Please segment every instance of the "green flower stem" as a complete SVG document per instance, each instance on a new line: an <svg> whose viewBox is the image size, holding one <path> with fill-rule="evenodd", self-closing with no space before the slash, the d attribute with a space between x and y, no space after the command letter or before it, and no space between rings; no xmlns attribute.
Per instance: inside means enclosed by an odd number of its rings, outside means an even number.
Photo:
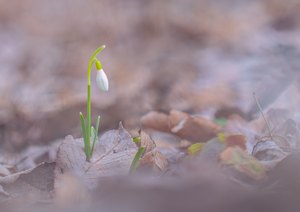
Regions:
<svg viewBox="0 0 300 212"><path fill-rule="evenodd" d="M91 86L92 85L88 84L87 89L87 94L88 92L87 97L87 130L86 128L87 136L87 147L86 147L88 155L87 156L87 160L89 160L91 156L90 153L90 145L91 129Z"/></svg>
<svg viewBox="0 0 300 212"><path fill-rule="evenodd" d="M90 58L88 65L88 74L87 72L88 77L87 94L87 119L86 132L86 136L87 142L86 140L87 146L85 147L87 152L86 158L87 156L87 161L89 161L92 156L90 140L91 136L91 72L93 64L97 60L96 57L105 47L105 45L102 45L102 46L95 50L91 57Z"/></svg>

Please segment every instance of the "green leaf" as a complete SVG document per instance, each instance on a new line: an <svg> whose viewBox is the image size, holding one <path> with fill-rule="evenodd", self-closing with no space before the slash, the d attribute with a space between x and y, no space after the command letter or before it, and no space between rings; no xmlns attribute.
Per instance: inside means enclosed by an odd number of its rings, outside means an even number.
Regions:
<svg viewBox="0 0 300 212"><path fill-rule="evenodd" d="M91 136L93 139L96 135L95 129L92 125L91 130Z"/></svg>
<svg viewBox="0 0 300 212"><path fill-rule="evenodd" d="M80 111L79 116L80 114L80 119L82 130L82 134L84 141L84 149L86 156L90 153L88 153L87 144L88 146L87 141L86 128L85 123L85 119L82 113Z"/></svg>
<svg viewBox="0 0 300 212"><path fill-rule="evenodd" d="M136 136L138 137L133 137L132 139L134 143L139 143L141 140L141 136Z"/></svg>
<svg viewBox="0 0 300 212"><path fill-rule="evenodd" d="M138 167L140 163L140 159L141 159L143 152L144 154L145 149L144 147L140 147L137 152L131 164L130 169L130 173L134 173Z"/></svg>
<svg viewBox="0 0 300 212"><path fill-rule="evenodd" d="M97 117L96 125L96 129L95 129L92 127L94 129L93 142L92 148L91 151L93 153L96 141L97 141L98 137L99 128L100 120L100 116Z"/></svg>

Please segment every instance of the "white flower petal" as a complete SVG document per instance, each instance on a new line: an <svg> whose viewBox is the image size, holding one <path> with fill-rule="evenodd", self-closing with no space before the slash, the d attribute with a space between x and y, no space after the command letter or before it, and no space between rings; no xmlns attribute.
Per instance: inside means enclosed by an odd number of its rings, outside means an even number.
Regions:
<svg viewBox="0 0 300 212"><path fill-rule="evenodd" d="M103 69L101 69L97 71L97 74L96 81L99 88L104 91L108 91L109 87L108 79Z"/></svg>

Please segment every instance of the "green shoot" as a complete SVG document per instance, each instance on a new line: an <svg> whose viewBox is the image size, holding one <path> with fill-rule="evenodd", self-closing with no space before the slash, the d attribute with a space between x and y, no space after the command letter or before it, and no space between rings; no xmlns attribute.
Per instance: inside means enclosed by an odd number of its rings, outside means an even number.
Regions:
<svg viewBox="0 0 300 212"><path fill-rule="evenodd" d="M139 143L141 141L141 137L139 136L135 137L132 138L132 139L134 143Z"/></svg>
<svg viewBox="0 0 300 212"><path fill-rule="evenodd" d="M134 173L137 169L140 163L140 160L145 150L145 147L140 147L137 152L131 164L130 169L130 173Z"/></svg>
<svg viewBox="0 0 300 212"><path fill-rule="evenodd" d="M80 119L81 123L82 131L84 142L84 151L86 155L88 155L88 151L87 149L88 145L87 144L86 131L85 122L83 114L80 112Z"/></svg>
<svg viewBox="0 0 300 212"><path fill-rule="evenodd" d="M93 136L92 135L93 139L93 143L91 151L92 153L94 150L95 144L98 138L98 134L100 121L100 116L97 117L96 125L96 129L95 130L92 126L92 129L94 129L94 133L95 132Z"/></svg>

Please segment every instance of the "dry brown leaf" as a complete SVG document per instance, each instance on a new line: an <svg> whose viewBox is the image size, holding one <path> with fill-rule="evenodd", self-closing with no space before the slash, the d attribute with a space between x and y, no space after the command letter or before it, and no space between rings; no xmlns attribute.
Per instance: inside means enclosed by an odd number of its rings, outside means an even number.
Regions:
<svg viewBox="0 0 300 212"><path fill-rule="evenodd" d="M76 173L77 176L81 177L85 185L89 188L95 188L98 182L99 178L117 175L126 175L128 172L132 161L135 155L137 148L130 135L123 127L121 123L118 130L111 130L105 133L99 140L96 145L94 154L91 162L87 162L83 149L83 139L75 139L71 136L67 136L59 148L56 163L57 163L56 170L56 182L59 182L61 176L65 172L71 172Z"/></svg>
<svg viewBox="0 0 300 212"><path fill-rule="evenodd" d="M180 146L181 142L182 141L182 143L185 143L187 149L187 147L192 144L190 142L186 140L181 140L178 136L176 136L173 134L164 132L154 131L150 133L150 135L153 140L154 141L155 141L156 150L160 151L167 159L169 163L177 163L180 159L184 157L184 152L182 152L183 146L184 145Z"/></svg>
<svg viewBox="0 0 300 212"><path fill-rule="evenodd" d="M176 110L172 110L170 111L169 120L171 130L173 128L181 122L188 118L189 116L189 115L183 112Z"/></svg>
<svg viewBox="0 0 300 212"><path fill-rule="evenodd" d="M141 167L150 167L154 172L158 172L165 171L168 165L168 162L166 158L163 154L156 150L153 150L145 154L141 160L141 164L140 162Z"/></svg>
<svg viewBox="0 0 300 212"><path fill-rule="evenodd" d="M31 146L26 149L19 154L15 154L15 158L19 158L18 159L16 166L17 170L21 171L33 168L35 167L42 162L53 162L55 161L58 147L62 139L60 140L53 141L50 145L39 145Z"/></svg>
<svg viewBox="0 0 300 212"><path fill-rule="evenodd" d="M165 132L169 132L169 118L166 114L154 111L152 111L148 113L141 118L141 122L144 127L153 129Z"/></svg>
<svg viewBox="0 0 300 212"><path fill-rule="evenodd" d="M229 147L224 150L221 154L220 157L221 163L227 165L232 166L238 171L252 178L252 179L259 180L265 177L266 173L265 167L256 159L240 148L236 146L234 147Z"/></svg>
<svg viewBox="0 0 300 212"><path fill-rule="evenodd" d="M220 126L209 120L196 115L192 116L186 113L179 111L175 110L171 110L169 116L162 113L155 112L151 112L144 116L142 119L143 126L157 130L166 132L170 132L184 139L194 142L204 142L216 136L220 129Z"/></svg>
<svg viewBox="0 0 300 212"><path fill-rule="evenodd" d="M246 136L242 135L230 135L226 136L224 141L227 146L232 146L230 147L237 146L241 148L241 149L246 150L246 144L247 140Z"/></svg>
<svg viewBox="0 0 300 212"><path fill-rule="evenodd" d="M145 151L143 152L147 153L151 151L156 148L156 145L152 138L146 133L145 132L141 130L140 133L141 140L140 141L140 145L138 145L145 148Z"/></svg>
<svg viewBox="0 0 300 212"><path fill-rule="evenodd" d="M9 195L10 199L9 201L13 202L19 200L23 201L30 204L39 200L49 200L51 196L51 192L53 191L54 187L54 173L55 163L42 163L35 168L9 175L5 177L0 177L0 183L3 189L1 193L5 195ZM1 201L6 199L1 199Z"/></svg>
<svg viewBox="0 0 300 212"><path fill-rule="evenodd" d="M191 116L185 113L183 113L178 111L172 110L170 113L170 123L171 131L180 137L189 140L193 142L204 142L216 136L219 130L220 130L220 126L211 121L206 119L199 116Z"/></svg>
<svg viewBox="0 0 300 212"><path fill-rule="evenodd" d="M168 161L164 155L157 149L155 141L145 132L141 130L139 132L141 138L140 142L139 147L144 147L145 149L140 162L140 167L143 168L151 168L149 169L155 172L164 171L168 165Z"/></svg>

